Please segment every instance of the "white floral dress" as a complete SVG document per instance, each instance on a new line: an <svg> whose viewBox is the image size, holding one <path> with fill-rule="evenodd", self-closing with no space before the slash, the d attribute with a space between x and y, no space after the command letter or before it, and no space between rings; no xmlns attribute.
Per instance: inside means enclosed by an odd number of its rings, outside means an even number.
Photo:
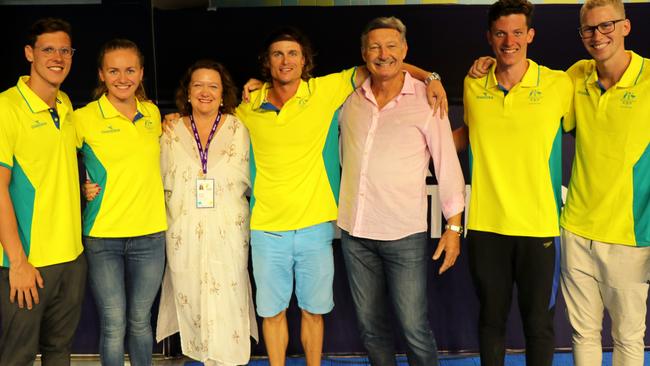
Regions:
<svg viewBox="0 0 650 366"><path fill-rule="evenodd" d="M258 339L248 268L249 238L249 207L245 194L250 185L249 162L249 135L245 127L235 116L225 114L209 148L207 176L203 176L197 148L193 135L181 121L175 122L171 133L161 137L161 169L166 197L168 225L167 238L167 264L163 282L156 336L158 341L180 331L183 354L212 365L240 365L248 363L251 349L250 338ZM215 208L196 208L196 181L203 178L214 179Z"/></svg>

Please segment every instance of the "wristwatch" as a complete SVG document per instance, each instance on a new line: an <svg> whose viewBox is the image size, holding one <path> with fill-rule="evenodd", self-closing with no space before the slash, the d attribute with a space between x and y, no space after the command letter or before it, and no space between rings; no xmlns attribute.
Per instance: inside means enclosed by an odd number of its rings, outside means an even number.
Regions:
<svg viewBox="0 0 650 366"><path fill-rule="evenodd" d="M431 72L424 81L424 82L427 86L432 80L441 80L441 78L439 74L435 72Z"/></svg>
<svg viewBox="0 0 650 366"><path fill-rule="evenodd" d="M456 225L452 225L446 224L444 228L446 229L444 230L449 230L454 232L458 234L460 237L464 232L464 227L462 226Z"/></svg>

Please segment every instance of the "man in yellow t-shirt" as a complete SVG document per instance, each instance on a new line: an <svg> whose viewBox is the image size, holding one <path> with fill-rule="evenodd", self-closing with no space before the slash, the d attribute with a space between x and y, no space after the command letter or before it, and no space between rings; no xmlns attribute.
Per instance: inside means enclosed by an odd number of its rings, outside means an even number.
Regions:
<svg viewBox="0 0 650 366"><path fill-rule="evenodd" d="M50 18L40 20L33 24L24 54L31 65L30 75L19 78L17 85L0 94L0 240L2 244L0 270L0 317L2 321L2 331L0 335L0 365L27 365L33 363L37 353L41 353L43 362L52 365L69 365L73 337L80 317L86 277L86 261L82 251L79 188L74 129L71 119L72 107L68 97L58 89L69 72L74 51L71 46L70 25L63 20Z"/></svg>

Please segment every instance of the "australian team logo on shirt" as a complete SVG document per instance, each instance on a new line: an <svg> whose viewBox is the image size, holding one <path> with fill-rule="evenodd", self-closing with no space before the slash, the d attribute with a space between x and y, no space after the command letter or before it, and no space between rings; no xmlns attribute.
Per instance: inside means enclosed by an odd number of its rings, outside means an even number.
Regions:
<svg viewBox="0 0 650 366"><path fill-rule="evenodd" d="M528 95L529 104L540 104L543 96L542 91L541 91L538 89L534 89L530 91Z"/></svg>
<svg viewBox="0 0 650 366"><path fill-rule="evenodd" d="M116 133L120 132L120 130L119 128L115 128L111 125L108 125L107 128L104 129L100 132L104 134L111 133Z"/></svg>
<svg viewBox="0 0 650 366"><path fill-rule="evenodd" d="M621 107L626 108L632 108L633 104L637 101L637 96L631 91L626 91L623 95L621 99Z"/></svg>
<svg viewBox="0 0 650 366"><path fill-rule="evenodd" d="M150 120L148 119L144 121L144 125L146 129L151 130L153 129L153 122Z"/></svg>

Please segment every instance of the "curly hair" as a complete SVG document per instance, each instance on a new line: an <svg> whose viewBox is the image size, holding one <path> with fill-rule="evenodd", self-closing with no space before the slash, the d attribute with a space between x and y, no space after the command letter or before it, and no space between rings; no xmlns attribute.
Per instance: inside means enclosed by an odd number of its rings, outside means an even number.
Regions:
<svg viewBox="0 0 650 366"><path fill-rule="evenodd" d="M293 27L284 27L274 31L267 36L259 53L258 58L260 65L263 79L270 82L272 79L269 64L269 50L271 45L276 42L283 41L292 41L298 43L301 47L302 54L305 61L302 72L301 77L303 80L307 80L312 77L311 73L315 67L314 60L314 53L310 42L306 36L299 30Z"/></svg>
<svg viewBox="0 0 650 366"><path fill-rule="evenodd" d="M176 92L176 96L175 100L177 108L182 115L189 115L192 111L192 106L188 100L189 96L190 83L194 72L200 69L207 69L216 71L220 76L222 84L222 98L223 106L219 107L223 113L233 114L237 104L237 89L230 74L224 66L220 63L210 59L201 59L192 64L186 71L180 82Z"/></svg>

